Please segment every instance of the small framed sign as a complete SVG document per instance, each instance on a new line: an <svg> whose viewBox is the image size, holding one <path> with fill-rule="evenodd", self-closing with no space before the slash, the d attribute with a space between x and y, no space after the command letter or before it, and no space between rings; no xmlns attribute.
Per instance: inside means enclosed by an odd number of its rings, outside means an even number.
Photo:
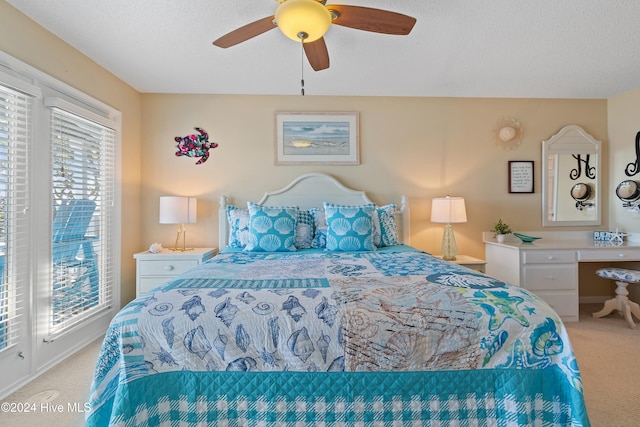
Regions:
<svg viewBox="0 0 640 427"><path fill-rule="evenodd" d="M509 161L509 193L534 193L534 161Z"/></svg>

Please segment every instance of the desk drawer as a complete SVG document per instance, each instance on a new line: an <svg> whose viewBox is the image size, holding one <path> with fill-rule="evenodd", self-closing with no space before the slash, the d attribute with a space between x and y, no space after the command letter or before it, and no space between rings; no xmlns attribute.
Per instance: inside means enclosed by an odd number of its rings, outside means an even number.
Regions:
<svg viewBox="0 0 640 427"><path fill-rule="evenodd" d="M578 250L578 256L579 260L588 262L591 261L636 261L640 260L640 249L622 249L612 248L610 249L596 249Z"/></svg>
<svg viewBox="0 0 640 427"><path fill-rule="evenodd" d="M534 292L537 296L543 299L546 303L550 305L553 310L557 312L560 317L565 321L578 321L579 311L578 299L576 293L553 293L541 291L539 292Z"/></svg>
<svg viewBox="0 0 640 427"><path fill-rule="evenodd" d="M169 276L174 277L199 264L197 260L164 260L146 260L139 263L139 274L147 276Z"/></svg>
<svg viewBox="0 0 640 427"><path fill-rule="evenodd" d="M575 290L577 285L577 273L575 264L569 265L558 265L553 264L549 265L545 265L525 266L523 270L523 287L529 290L535 291L540 290Z"/></svg>
<svg viewBox="0 0 640 427"><path fill-rule="evenodd" d="M560 263L572 263L576 261L575 251L531 250L527 250L522 253L523 264L537 264Z"/></svg>

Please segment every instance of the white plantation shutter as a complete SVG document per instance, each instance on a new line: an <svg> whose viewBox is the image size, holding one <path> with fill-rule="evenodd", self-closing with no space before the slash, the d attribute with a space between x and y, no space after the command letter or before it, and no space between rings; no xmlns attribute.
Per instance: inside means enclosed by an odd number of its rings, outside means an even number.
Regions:
<svg viewBox="0 0 640 427"><path fill-rule="evenodd" d="M29 96L0 83L0 353L18 344L26 332L26 295L30 278L28 269L23 266L29 255L28 213L29 187L30 123L31 117Z"/></svg>
<svg viewBox="0 0 640 427"><path fill-rule="evenodd" d="M54 98L47 98L44 104L51 107L52 204L54 211L54 219L52 223L52 273L50 331L51 337L76 325L83 320L112 306L114 283L114 256L113 252L115 183L115 148L116 130L109 126L108 120Z"/></svg>

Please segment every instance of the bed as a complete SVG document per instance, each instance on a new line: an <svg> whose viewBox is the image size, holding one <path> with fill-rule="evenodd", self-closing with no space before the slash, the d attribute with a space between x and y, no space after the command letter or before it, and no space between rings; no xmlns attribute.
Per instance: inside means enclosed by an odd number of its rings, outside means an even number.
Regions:
<svg viewBox="0 0 640 427"><path fill-rule="evenodd" d="M406 197L400 205L374 205L364 192L349 189L330 176L307 173L278 191L268 192L257 203L234 207L224 196L220 204L220 254L131 302L114 317L101 348L88 401L87 426L269 425L302 426L538 425L589 426L580 374L563 322L545 302L525 290L455 264L443 261L410 246Z"/></svg>

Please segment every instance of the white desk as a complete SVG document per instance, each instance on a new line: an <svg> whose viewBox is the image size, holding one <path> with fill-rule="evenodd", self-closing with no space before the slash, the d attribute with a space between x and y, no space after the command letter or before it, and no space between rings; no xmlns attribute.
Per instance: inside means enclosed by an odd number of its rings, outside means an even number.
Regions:
<svg viewBox="0 0 640 427"><path fill-rule="evenodd" d="M593 262L640 261L640 241L626 242L618 246L593 241L591 232L548 232L522 232L525 234L543 238L531 243L523 243L511 234L504 243L498 243L491 233L482 233L485 246L486 270L488 274L501 280L532 291L552 306L564 321L575 322L579 320L578 267L580 262Z"/></svg>

